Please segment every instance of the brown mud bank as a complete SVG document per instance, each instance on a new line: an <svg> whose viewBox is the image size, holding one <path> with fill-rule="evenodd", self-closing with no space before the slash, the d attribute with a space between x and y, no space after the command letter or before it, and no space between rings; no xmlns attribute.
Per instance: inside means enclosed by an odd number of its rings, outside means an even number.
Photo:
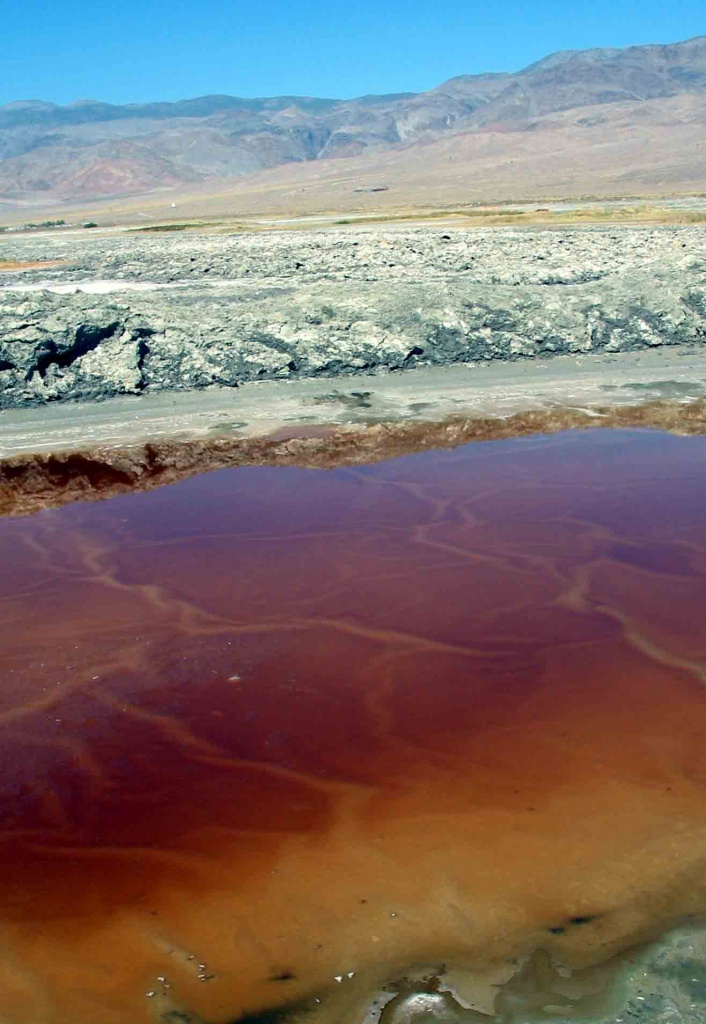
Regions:
<svg viewBox="0 0 706 1024"><path fill-rule="evenodd" d="M424 451L371 464L353 450L328 473L275 464L204 473L167 487L0 520L0 765L0 925L3 951L0 1016L11 1024L301 1024L408 1024L420 1019L465 1023L607 1018L613 996L607 983L625 951L706 911L706 439L644 430L587 430ZM432 443L459 445L465 426L445 424ZM639 1001L629 1019L691 1022L699 1017L642 1016ZM360 435L361 445L386 436L381 426ZM387 456L407 450L393 432Z"/></svg>
<svg viewBox="0 0 706 1024"><path fill-rule="evenodd" d="M487 441L553 433L571 429L640 427L687 435L706 434L706 398L688 402L663 400L628 406L597 406L590 409L553 408L524 411L507 417L457 416L438 422L403 421L356 426L292 425L264 437L223 436L179 439L166 437L155 441L45 453L32 452L0 460L0 515L22 515L74 501L97 500L132 491L144 491L218 469L249 466L291 466L324 469L370 463L430 449L449 449L473 441Z"/></svg>

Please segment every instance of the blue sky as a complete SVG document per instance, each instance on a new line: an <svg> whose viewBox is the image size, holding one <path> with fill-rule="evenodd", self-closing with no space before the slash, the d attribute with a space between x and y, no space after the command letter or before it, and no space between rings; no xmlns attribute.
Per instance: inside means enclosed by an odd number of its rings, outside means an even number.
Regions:
<svg viewBox="0 0 706 1024"><path fill-rule="evenodd" d="M497 70L515 70L555 50L674 41L706 33L705 0L644 0L640 3L606 0L571 4L563 0L435 0L298 0L256 0L250 3L204 0L96 0L91 4L52 0L0 0L0 103L30 97L64 103L87 97L118 103L176 99L212 93L252 96L291 94L347 97L370 92L421 91L457 74Z"/></svg>

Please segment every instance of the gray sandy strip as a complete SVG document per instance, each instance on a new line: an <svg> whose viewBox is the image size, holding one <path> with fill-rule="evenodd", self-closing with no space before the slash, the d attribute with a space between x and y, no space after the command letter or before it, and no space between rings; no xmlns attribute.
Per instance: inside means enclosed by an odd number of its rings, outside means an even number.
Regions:
<svg viewBox="0 0 706 1024"><path fill-rule="evenodd" d="M210 388L202 391L154 393L142 396L123 396L100 402L65 403L0 412L0 459L25 453L76 450L91 446L117 447L138 441L198 437L221 434L246 437L265 436L286 427L295 431L323 427L417 420L434 422L454 415L503 418L523 411L561 407L594 410L601 406L635 405L651 399L664 398L687 402L706 395L706 350L685 347L598 356L565 356L524 362L432 367L366 376L252 383L235 388Z"/></svg>

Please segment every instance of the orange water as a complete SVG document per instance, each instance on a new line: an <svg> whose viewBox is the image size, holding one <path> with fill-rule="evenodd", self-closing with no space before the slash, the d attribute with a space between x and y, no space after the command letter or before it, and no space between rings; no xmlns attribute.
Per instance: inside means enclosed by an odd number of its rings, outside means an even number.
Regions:
<svg viewBox="0 0 706 1024"><path fill-rule="evenodd" d="M13 1024L134 1024L157 1019L224 1022L286 1003L325 1021L357 1021L375 988L417 964L456 972L470 1004L487 1013L494 1007L483 978L508 975L535 949L547 949L570 968L590 965L706 906L706 440L640 432L596 432L471 445L351 470L241 469L211 473L162 490L0 521L0 599L2 815L0 837L0 1018Z"/></svg>

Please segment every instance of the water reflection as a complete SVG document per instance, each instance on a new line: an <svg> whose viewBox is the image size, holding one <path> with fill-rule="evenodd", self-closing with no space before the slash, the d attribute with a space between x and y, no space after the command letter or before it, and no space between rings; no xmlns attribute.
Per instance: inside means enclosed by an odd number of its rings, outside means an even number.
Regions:
<svg viewBox="0 0 706 1024"><path fill-rule="evenodd" d="M370 1018L370 998L386 985L399 994L383 1012L396 1024L413 994L442 1020L511 1019L520 1006L584 1008L606 987L600 966L611 956L706 908L706 634L706 439L635 432L596 432L464 446L351 470L241 469L213 473L154 491L0 522L2 832L0 848L3 959L0 1016L11 1024L134 1024L146 1021L276 1021L285 1006L299 1019L344 1024ZM451 1001L465 1015L444 1018Z"/></svg>

